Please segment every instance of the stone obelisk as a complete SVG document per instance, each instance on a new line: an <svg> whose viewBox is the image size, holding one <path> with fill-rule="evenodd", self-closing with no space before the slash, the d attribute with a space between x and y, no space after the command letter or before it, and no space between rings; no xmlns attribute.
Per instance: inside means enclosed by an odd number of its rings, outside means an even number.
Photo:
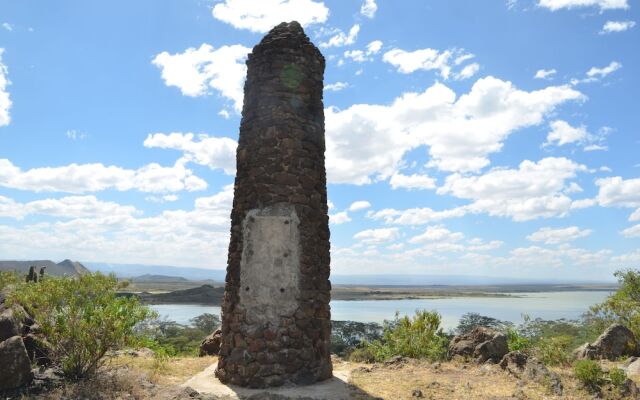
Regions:
<svg viewBox="0 0 640 400"><path fill-rule="evenodd" d="M254 48L247 61L248 68L237 154L237 163L225 292L222 308L222 339L216 375L222 382L257 388L282 385L286 383L307 384L330 378L332 374L330 355L330 251L326 186L323 93L324 57L311 42L297 21L276 26Z"/></svg>

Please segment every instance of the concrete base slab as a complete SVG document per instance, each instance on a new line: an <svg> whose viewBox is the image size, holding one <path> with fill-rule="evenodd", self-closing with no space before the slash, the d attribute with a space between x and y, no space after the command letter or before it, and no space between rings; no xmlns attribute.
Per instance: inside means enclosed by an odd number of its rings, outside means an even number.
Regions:
<svg viewBox="0 0 640 400"><path fill-rule="evenodd" d="M299 400L341 400L359 398L363 393L348 383L350 373L346 371L334 371L334 378L311 385L301 386L287 386L263 389L253 389L223 384L213 375L218 363L214 363L203 371L185 382L182 386L192 388L202 394L211 395L218 399L225 400L242 400L246 399L255 400L259 399L282 400L292 399Z"/></svg>

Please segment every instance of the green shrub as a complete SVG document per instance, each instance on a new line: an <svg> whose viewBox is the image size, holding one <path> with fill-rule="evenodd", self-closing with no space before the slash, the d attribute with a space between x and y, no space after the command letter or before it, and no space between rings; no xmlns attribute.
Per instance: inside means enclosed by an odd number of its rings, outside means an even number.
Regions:
<svg viewBox="0 0 640 400"><path fill-rule="evenodd" d="M579 360L574 365L574 370L576 378L584 385L584 387L591 391L598 391L603 380L603 372L599 364L592 360Z"/></svg>
<svg viewBox="0 0 640 400"><path fill-rule="evenodd" d="M613 385L618 388L621 388L624 384L627 378L625 371L619 368L613 367L609 372L609 378L612 384Z"/></svg>
<svg viewBox="0 0 640 400"><path fill-rule="evenodd" d="M555 337L543 337L538 340L533 347L533 352L545 365L570 365L570 352L573 338L569 336L559 336Z"/></svg>
<svg viewBox="0 0 640 400"><path fill-rule="evenodd" d="M0 290L4 289L6 287L12 286L18 283L19 279L19 275L17 273L11 272L0 271Z"/></svg>
<svg viewBox="0 0 640 400"><path fill-rule="evenodd" d="M509 351L514 351L529 352L532 345L532 341L528 338L523 335L517 330L513 328L508 328L506 333L508 344Z"/></svg>
<svg viewBox="0 0 640 400"><path fill-rule="evenodd" d="M30 313L39 324L42 332L51 346L51 357L54 362L59 364L67 378L76 379L92 375L105 362L108 352L126 346L136 345L139 338L135 326L155 315L148 307L141 305L136 297L118 297L115 292L119 287L118 282L114 275L107 276L97 273L83 275L76 278L50 278L40 282L18 283L9 296L10 301L19 303Z"/></svg>
<svg viewBox="0 0 640 400"><path fill-rule="evenodd" d="M348 359L353 362L359 362L372 363L376 361L376 352L374 346L373 346L367 342L363 342L360 346L356 348L349 354Z"/></svg>
<svg viewBox="0 0 640 400"><path fill-rule="evenodd" d="M400 319L397 313L395 320L390 322L386 321L382 339L374 341L364 347L371 347L367 351L371 352L375 361L382 361L395 356L402 356L414 358L425 358L433 361L446 359L449 340L440 328L441 318L437 312L423 310L418 312L411 318L405 316Z"/></svg>

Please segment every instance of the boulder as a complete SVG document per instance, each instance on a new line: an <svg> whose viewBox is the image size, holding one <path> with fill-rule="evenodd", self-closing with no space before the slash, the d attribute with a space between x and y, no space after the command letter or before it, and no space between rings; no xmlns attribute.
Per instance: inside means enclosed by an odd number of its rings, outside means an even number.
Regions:
<svg viewBox="0 0 640 400"><path fill-rule="evenodd" d="M449 356L452 357L458 355L465 357L473 357L479 362L484 362L488 360L497 362L501 360L504 355L508 353L508 346L507 339L505 335L489 328L483 327L476 327L470 333L455 336L452 340L449 346Z"/></svg>
<svg viewBox="0 0 640 400"><path fill-rule="evenodd" d="M627 376L636 378L640 378L640 359L636 358L624 368L627 375Z"/></svg>
<svg viewBox="0 0 640 400"><path fill-rule="evenodd" d="M51 346L48 341L40 336L30 333L23 337L23 342L28 355L30 360L40 366L48 366L52 363L50 358L51 350Z"/></svg>
<svg viewBox="0 0 640 400"><path fill-rule="evenodd" d="M0 342L5 340L14 336L18 336L21 332L21 324L12 308L2 310L0 313Z"/></svg>
<svg viewBox="0 0 640 400"><path fill-rule="evenodd" d="M636 339L632 331L620 324L613 324L608 328L592 343L586 343L575 350L573 355L578 359L602 359L615 360L622 356L631 356L636 354L637 350L637 344Z"/></svg>
<svg viewBox="0 0 640 400"><path fill-rule="evenodd" d="M220 348L222 333L221 329L217 329L203 340L200 345L200 350L199 357L207 356L218 355Z"/></svg>
<svg viewBox="0 0 640 400"><path fill-rule="evenodd" d="M18 336L14 336L0 343L0 364L3 368L0 368L0 390L6 390L18 388L25 385L31 381L33 377L30 360L23 342L22 338Z"/></svg>
<svg viewBox="0 0 640 400"><path fill-rule="evenodd" d="M499 364L502 369L506 371L515 376L519 377L524 370L528 360L528 356L520 351L513 351L506 354L501 360Z"/></svg>
<svg viewBox="0 0 640 400"><path fill-rule="evenodd" d="M556 396L561 396L563 392L563 386L559 377L556 373L549 371L543 363L535 358L518 351L514 351L507 354L503 357L499 364L501 368L516 377L525 381L531 381L548 387Z"/></svg>

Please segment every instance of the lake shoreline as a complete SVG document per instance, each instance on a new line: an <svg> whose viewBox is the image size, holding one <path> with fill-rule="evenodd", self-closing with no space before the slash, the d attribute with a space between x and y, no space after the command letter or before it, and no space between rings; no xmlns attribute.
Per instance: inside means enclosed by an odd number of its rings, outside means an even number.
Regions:
<svg viewBox="0 0 640 400"><path fill-rule="evenodd" d="M565 285L557 284L547 285L542 284L538 285L491 285L457 286L373 286L351 285L334 285L331 292L331 299L342 301L388 301L411 300L431 300L465 298L519 298L538 293L583 292L611 292L617 290L617 285ZM174 304L220 306L222 301L224 288L207 285L182 290L166 291L161 289L154 291L152 287L140 292L135 291L121 292L122 296L137 296L143 303L151 305Z"/></svg>
<svg viewBox="0 0 640 400"><path fill-rule="evenodd" d="M532 319L539 318L547 320L567 319L574 320L579 319L590 307L603 301L612 291L590 291L515 293L507 297L453 297L433 299L413 299L376 301L368 299L354 301L331 299L331 319L342 321L371 322L381 323L385 320L392 320L398 311L401 315L413 315L416 310L437 311L441 316L443 329L455 329L461 316L467 313L474 313L518 324L523 323L525 314ZM212 305L172 304L149 305L161 316L188 326L190 319L204 313L220 315L221 307Z"/></svg>

